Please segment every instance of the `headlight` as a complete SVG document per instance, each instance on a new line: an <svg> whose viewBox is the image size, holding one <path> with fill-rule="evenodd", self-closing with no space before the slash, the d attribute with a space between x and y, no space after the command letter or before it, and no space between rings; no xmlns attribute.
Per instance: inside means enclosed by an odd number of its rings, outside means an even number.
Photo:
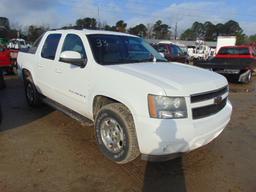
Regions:
<svg viewBox="0 0 256 192"><path fill-rule="evenodd" d="M184 97L172 97L162 96L152 95L148 95L149 113L151 118L168 119L174 119L183 118L187 118L187 111L185 99Z"/></svg>

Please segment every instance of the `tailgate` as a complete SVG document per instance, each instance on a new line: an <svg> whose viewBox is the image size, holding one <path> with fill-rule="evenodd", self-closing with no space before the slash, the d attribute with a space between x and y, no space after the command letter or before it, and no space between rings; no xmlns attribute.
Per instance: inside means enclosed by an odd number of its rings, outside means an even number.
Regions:
<svg viewBox="0 0 256 192"><path fill-rule="evenodd" d="M196 66L203 68L215 70L232 69L236 70L251 69L253 70L256 69L256 60L251 58L214 58L208 61L199 61L194 64Z"/></svg>

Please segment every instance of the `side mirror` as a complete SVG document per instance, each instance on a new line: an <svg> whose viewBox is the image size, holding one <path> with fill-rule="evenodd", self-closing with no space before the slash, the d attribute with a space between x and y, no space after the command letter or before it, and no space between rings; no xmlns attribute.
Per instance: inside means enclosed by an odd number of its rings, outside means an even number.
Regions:
<svg viewBox="0 0 256 192"><path fill-rule="evenodd" d="M75 51L65 51L60 54L60 61L63 62L71 64L78 66L82 67L81 68L85 67L87 60L84 58L82 58L81 54Z"/></svg>

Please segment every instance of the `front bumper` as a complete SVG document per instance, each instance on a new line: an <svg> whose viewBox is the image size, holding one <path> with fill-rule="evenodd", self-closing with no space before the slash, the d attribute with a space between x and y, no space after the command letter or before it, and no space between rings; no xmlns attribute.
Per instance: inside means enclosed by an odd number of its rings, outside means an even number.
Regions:
<svg viewBox="0 0 256 192"><path fill-rule="evenodd" d="M161 119L143 118L139 117L135 118L135 124L136 128L139 147L142 154L147 155L166 155L171 154L188 152L203 146L209 143L221 133L226 126L230 120L232 109L231 103L228 101L225 107L220 111L218 113L205 118L194 120L192 118L171 120L173 119Z"/></svg>

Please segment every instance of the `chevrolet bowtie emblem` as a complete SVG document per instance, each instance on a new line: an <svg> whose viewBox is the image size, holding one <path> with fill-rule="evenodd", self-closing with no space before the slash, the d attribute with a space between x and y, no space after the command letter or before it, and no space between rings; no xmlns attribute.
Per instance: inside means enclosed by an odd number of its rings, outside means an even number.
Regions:
<svg viewBox="0 0 256 192"><path fill-rule="evenodd" d="M214 99L214 104L217 105L221 103L222 101L222 97L220 96L215 98Z"/></svg>

